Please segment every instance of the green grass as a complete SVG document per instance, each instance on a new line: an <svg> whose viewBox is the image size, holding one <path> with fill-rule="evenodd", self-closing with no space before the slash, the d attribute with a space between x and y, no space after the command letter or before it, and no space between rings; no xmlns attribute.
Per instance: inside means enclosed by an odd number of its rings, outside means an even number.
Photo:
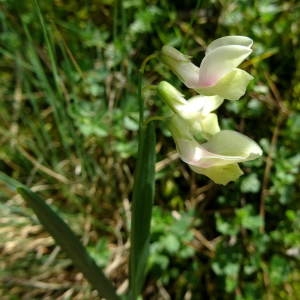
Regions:
<svg viewBox="0 0 300 300"><path fill-rule="evenodd" d="M162 80L168 80L187 95L191 95L160 62L158 52L163 44L168 43L193 56L196 63L200 62L206 45L215 38L230 34L246 35L254 39L254 52L243 67L255 77L244 98L237 102L226 102L222 107L223 128L240 130L258 141L264 150L264 158L244 165L245 176L224 188L212 184L204 177L195 175L173 155L175 149L163 122L156 122L156 150L157 156L156 189L149 250L150 255L143 292L144 299L184 299L185 295L192 295L192 299L221 297L225 299L290 299L299 297L299 256L295 255L300 247L299 224L299 140L300 108L299 104L300 10L298 1L216 1L102 1L96 1L91 5L85 1L69 2L25 1L21 3L5 0L0 3L0 170L38 193L67 221L122 294L128 290L128 274L130 218L130 202L138 152L139 99L143 98L145 105L145 119L165 115L165 110L153 87ZM0 296L4 299L33 299L60 298L97 299L97 295L67 257L40 226L33 213L15 192L0 183L0 240L3 254L0 259ZM139 72L145 60L144 71L141 86ZM264 230L254 222L264 219Z"/></svg>

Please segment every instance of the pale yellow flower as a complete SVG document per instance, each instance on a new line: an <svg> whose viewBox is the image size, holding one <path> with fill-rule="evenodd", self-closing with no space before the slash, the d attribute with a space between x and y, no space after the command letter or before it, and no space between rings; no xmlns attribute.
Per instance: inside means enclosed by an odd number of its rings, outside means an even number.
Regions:
<svg viewBox="0 0 300 300"><path fill-rule="evenodd" d="M218 184L226 184L231 181L235 181L244 172L239 168L238 163L255 159L262 155L262 150L253 140L242 134L231 130L220 130L216 114L212 112L222 104L223 99L218 96L200 96L194 97L187 101L173 86L166 82L161 82L158 86L158 92L161 97L174 113L167 121L169 128L176 145L180 158L190 166L192 170L208 177Z"/></svg>
<svg viewBox="0 0 300 300"><path fill-rule="evenodd" d="M206 50L205 55L199 68L191 62L189 57L183 54L171 46L165 46L162 48L161 55L163 61L180 79L186 86L195 90L203 95L217 95L225 99L236 100L243 96L249 81L254 78L245 71L237 68L252 52L251 47L253 42L250 38L242 36L227 36L218 39L209 44Z"/></svg>

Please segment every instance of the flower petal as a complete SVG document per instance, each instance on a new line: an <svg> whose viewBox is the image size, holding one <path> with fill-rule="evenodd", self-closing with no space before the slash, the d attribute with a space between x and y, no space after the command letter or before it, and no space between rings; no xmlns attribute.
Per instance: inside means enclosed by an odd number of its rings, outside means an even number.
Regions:
<svg viewBox="0 0 300 300"><path fill-rule="evenodd" d="M217 82L234 68L236 68L243 60L249 56L252 51L250 48L244 46L234 45L227 45L218 47L208 52L208 53L204 58L201 63L199 73L198 88L214 86Z"/></svg>
<svg viewBox="0 0 300 300"><path fill-rule="evenodd" d="M252 160L257 158L262 155L262 150L257 143L248 137L238 132L231 130L223 130L213 136L207 143L201 145L208 151L221 155L233 157L231 156L238 156L243 157L242 161Z"/></svg>
<svg viewBox="0 0 300 300"><path fill-rule="evenodd" d="M208 139L220 131L220 127L219 127L217 115L213 113L211 113L205 116L201 116L203 117L199 119L202 121L200 121L202 130L202 134L204 138Z"/></svg>
<svg viewBox="0 0 300 300"><path fill-rule="evenodd" d="M158 84L158 93L167 105L181 118L185 120L187 125L195 132L199 131L203 131L209 135L215 134L216 132L220 131L216 114L209 113L213 110L220 106L224 100L218 96L197 96L193 97L187 102L180 92L167 82L163 81ZM179 120L176 122L184 122ZM172 122L175 123L174 118Z"/></svg>
<svg viewBox="0 0 300 300"><path fill-rule="evenodd" d="M219 96L210 96L198 95L191 98L187 101L186 110L191 112L193 111L200 112L204 115L206 115L215 110L224 102L224 99Z"/></svg>
<svg viewBox="0 0 300 300"><path fill-rule="evenodd" d="M162 56L161 57L163 61L179 78L187 87L191 88L196 87L199 79L199 68L191 62L188 56L186 56L176 49L170 46L164 46L161 51Z"/></svg>
<svg viewBox="0 0 300 300"><path fill-rule="evenodd" d="M163 81L158 84L157 89L159 95L162 99L175 113L179 113L181 109L181 107L183 107L188 104L188 103L183 96L177 89L167 82Z"/></svg>
<svg viewBox="0 0 300 300"><path fill-rule="evenodd" d="M219 166L226 165L242 161L246 158L239 155L225 155L217 153L207 150L205 146L208 142L203 144L199 144L196 140L188 139L177 138L173 136L181 159L190 165L202 168L209 168L215 166ZM222 131L218 132L221 133Z"/></svg>
<svg viewBox="0 0 300 300"><path fill-rule="evenodd" d="M173 136L180 156L183 161L191 165L202 168L207 168L215 166L221 166L241 162L255 159L262 155L262 150L253 140L244 135L232 130L222 130L211 137L207 143L200 144L194 139L189 139Z"/></svg>
<svg viewBox="0 0 300 300"><path fill-rule="evenodd" d="M252 39L248 38L249 37L234 35L236 36L227 36L219 38L213 41L208 45L206 49L206 53L208 53L216 48L227 45L238 45L250 48L253 44L253 43Z"/></svg>
<svg viewBox="0 0 300 300"><path fill-rule="evenodd" d="M218 81L216 85L209 87L205 87L197 88L196 91L205 95L218 95L223 98L230 100L237 100L244 95L248 84L254 78L250 74L243 70L235 68L230 72Z"/></svg>
<svg viewBox="0 0 300 300"><path fill-rule="evenodd" d="M239 168L238 164L229 164L229 165L213 167L209 168L201 168L193 166L190 166L193 171L197 173L202 174L208 177L216 183L219 184L226 185L228 182L237 180L243 173L243 171Z"/></svg>
<svg viewBox="0 0 300 300"><path fill-rule="evenodd" d="M198 146L198 140L203 142L208 139L215 134L220 131L220 127L219 127L217 115L213 113L211 113L205 116L198 113L194 118L188 119L183 119L178 115L174 114L168 121L168 127L175 141L180 140L184 140L190 149L192 147L188 142L192 140L195 140Z"/></svg>
<svg viewBox="0 0 300 300"><path fill-rule="evenodd" d="M168 128L170 131L174 140L179 139L190 140L194 140L194 138L191 132L189 124L187 121L179 117L178 115L174 114L168 119L167 123L168 127Z"/></svg>

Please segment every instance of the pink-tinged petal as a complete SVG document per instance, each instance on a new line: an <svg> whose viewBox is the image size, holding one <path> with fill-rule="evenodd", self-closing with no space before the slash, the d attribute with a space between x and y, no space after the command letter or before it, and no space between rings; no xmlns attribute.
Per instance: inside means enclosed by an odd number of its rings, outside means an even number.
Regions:
<svg viewBox="0 0 300 300"><path fill-rule="evenodd" d="M180 156L183 161L191 165L202 168L208 168L216 166L221 166L241 162L255 159L262 155L262 150L253 140L244 135L232 130L222 130L211 137L207 143L199 144L196 140L173 136Z"/></svg>
<svg viewBox="0 0 300 300"><path fill-rule="evenodd" d="M164 46L161 51L161 56L162 60L179 78L187 87L191 88L196 87L199 79L199 68L191 62L188 56L186 56L176 49L170 46Z"/></svg>
<svg viewBox="0 0 300 300"><path fill-rule="evenodd" d="M195 172L204 175L208 177L216 183L219 184L225 185L231 181L236 181L243 173L243 171L239 168L238 164L231 164L227 165L208 168L201 168L193 166L189 167Z"/></svg>
<svg viewBox="0 0 300 300"><path fill-rule="evenodd" d="M208 45L206 49L206 53L208 53L215 49L216 48L223 46L230 45L238 45L250 48L253 44L253 43L252 39L249 38L244 36L226 36L217 39L213 41Z"/></svg>
<svg viewBox="0 0 300 300"><path fill-rule="evenodd" d="M220 154L209 151L203 146L207 143L200 144L195 140L181 139L177 139L174 137L177 148L181 159L188 164L194 166L202 168L209 168L209 167L226 165L245 160L243 156L225 155Z"/></svg>
<svg viewBox="0 0 300 300"><path fill-rule="evenodd" d="M206 95L218 95L225 99L232 100L237 100L245 94L247 87L249 83L253 78L250 74L243 70L235 68L216 83L216 85L209 87L201 87L196 89L197 92Z"/></svg>
<svg viewBox="0 0 300 300"><path fill-rule="evenodd" d="M249 56L252 50L247 47L235 45L228 45L224 46L218 47L208 53L204 58L201 63L199 73L198 88L205 87L209 87L214 86L217 82L234 68L236 68L243 60Z"/></svg>

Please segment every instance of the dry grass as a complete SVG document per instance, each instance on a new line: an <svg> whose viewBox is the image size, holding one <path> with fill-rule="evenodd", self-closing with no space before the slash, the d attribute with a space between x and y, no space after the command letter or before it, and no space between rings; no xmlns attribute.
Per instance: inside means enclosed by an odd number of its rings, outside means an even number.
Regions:
<svg viewBox="0 0 300 300"><path fill-rule="evenodd" d="M79 272L73 268L71 260L67 258L58 246L56 246L54 241L42 227L35 218L32 211L24 206L23 200L18 196L13 196L6 202L1 204L0 217L0 236L1 246L0 250L1 254L0 259L0 298L5 300L12 299L99 299L96 292L92 290L90 286ZM128 242L125 246L120 238L116 246L112 243L109 245L111 257L106 266L106 274L118 284L119 288L119 292L124 292L127 287L127 281L122 281L126 277L127 267ZM84 224L76 224L79 227ZM122 227L123 223L118 225ZM92 230L89 234L93 234Z"/></svg>

